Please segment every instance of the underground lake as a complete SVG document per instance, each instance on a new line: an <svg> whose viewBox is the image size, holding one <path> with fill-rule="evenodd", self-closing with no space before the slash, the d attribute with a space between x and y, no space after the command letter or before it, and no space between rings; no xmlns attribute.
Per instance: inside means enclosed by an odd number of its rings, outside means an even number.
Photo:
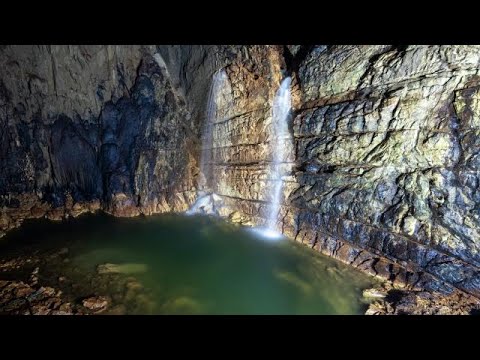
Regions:
<svg viewBox="0 0 480 360"><path fill-rule="evenodd" d="M374 283L371 278L335 260L326 257L311 249L284 238L270 239L247 227L241 227L212 216L165 214L147 217L117 218L107 215L87 215L57 223L45 220L28 221L21 227L10 232L0 243L0 271L3 279L21 279L24 284L37 284L41 291L18 285L12 293L24 291L23 296L0 305L0 312L26 314L37 311L44 314L69 313L112 314L363 314L368 306L362 298L362 291Z"/></svg>

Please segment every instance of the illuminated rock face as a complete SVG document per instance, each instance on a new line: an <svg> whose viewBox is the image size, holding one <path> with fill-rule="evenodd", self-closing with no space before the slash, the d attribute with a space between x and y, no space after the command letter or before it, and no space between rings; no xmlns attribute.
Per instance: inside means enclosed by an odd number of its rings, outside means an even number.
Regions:
<svg viewBox="0 0 480 360"><path fill-rule="evenodd" d="M476 76L480 63L480 46L312 46L145 46L55 47L3 47L0 51L0 194L3 207L0 228L4 231L27 217L47 216L58 218L100 208L119 215L187 210L195 200L199 177L200 139L211 76L222 67L229 78L233 101L219 109L224 120L214 124L212 161L216 182L215 191L222 199L221 215L242 223L263 225L268 204L268 160L273 156L268 145L273 97L285 75L292 76L292 121L289 125L294 139L294 150L288 159L296 164L285 178L279 222L284 234L370 273L413 288L437 289L448 292L455 288L480 296L480 77Z"/></svg>

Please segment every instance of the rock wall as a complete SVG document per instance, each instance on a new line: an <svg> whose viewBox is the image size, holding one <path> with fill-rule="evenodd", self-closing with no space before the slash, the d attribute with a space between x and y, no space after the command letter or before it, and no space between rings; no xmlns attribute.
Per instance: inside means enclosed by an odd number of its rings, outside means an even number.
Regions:
<svg viewBox="0 0 480 360"><path fill-rule="evenodd" d="M287 70L293 77L294 118L292 124L292 134L295 143L294 170L285 180L285 199L280 220L284 232L299 241L372 274L413 289L420 288L449 292L458 289L480 297L480 202L479 191L480 173L479 120L477 101L479 86L480 46L317 46L313 47L291 47L280 50ZM266 105L262 110L256 110L218 126L221 140L217 146L218 172L228 179L229 186L219 189L219 194L225 197L236 219L262 225L269 181L265 165L271 157L263 130L269 126L269 109ZM248 94L255 83L243 82ZM229 139L230 134L238 134L233 141Z"/></svg>
<svg viewBox="0 0 480 360"><path fill-rule="evenodd" d="M195 199L198 180L199 140L212 73L224 67L232 87L233 104L221 109L223 119L215 124L213 162L216 179L215 192L223 199L222 216L247 224L263 224L268 202L270 148L271 104L283 76L292 75L293 112L290 126L295 150L288 161L293 170L285 177L284 200L279 221L284 233L309 246L370 273L411 289L420 288L445 292L462 291L480 297L480 195L479 88L480 46L185 46L163 46L77 46L1 47L0 52L0 165L0 192L3 209L0 224L4 230L26 217L47 215L54 218L98 208L120 215L185 210Z"/></svg>
<svg viewBox="0 0 480 360"><path fill-rule="evenodd" d="M128 216L146 213L186 210L195 196L193 180L196 167L196 157L195 128L184 101L173 86L155 46L5 46L0 49L0 189L0 235L8 229L19 225L24 218L45 216L54 219L101 209L117 215Z"/></svg>
<svg viewBox="0 0 480 360"><path fill-rule="evenodd" d="M374 270L412 285L422 275L432 276L473 294L480 295L480 209L479 184L480 180L478 130L479 125L475 99L479 83L480 46L439 46L373 47L340 47L313 50L299 70L298 76L302 91L294 124L299 170L296 174L297 188L290 195L289 202L297 208L297 228L315 230L319 246L329 247L339 239L355 246L355 250L344 250L344 257L354 262L358 251L366 250L395 262L388 270L376 257L366 263ZM336 246L329 251L343 251ZM310 233L303 240L313 239Z"/></svg>

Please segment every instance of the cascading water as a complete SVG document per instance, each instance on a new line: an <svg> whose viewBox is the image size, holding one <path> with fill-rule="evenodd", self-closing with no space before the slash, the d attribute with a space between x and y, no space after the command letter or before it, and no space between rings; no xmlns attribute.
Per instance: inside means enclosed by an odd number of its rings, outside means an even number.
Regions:
<svg viewBox="0 0 480 360"><path fill-rule="evenodd" d="M216 214L216 205L221 199L214 193L217 182L216 177L213 171L214 129L215 123L222 120L224 115L221 110L228 112L230 108L232 99L232 92L229 79L224 69L222 69L213 74L212 82L210 87L206 111L206 117L201 138L202 142L200 165L200 177L199 186L200 190L195 203L187 212L187 214L202 213Z"/></svg>
<svg viewBox="0 0 480 360"><path fill-rule="evenodd" d="M264 235L271 238L276 238L281 236L281 232L277 228L277 221L282 197L283 181L282 177L287 174L287 160L291 146L291 136L288 127L288 118L291 108L291 93L290 88L291 82L291 78L287 76L282 82L275 96L272 109L272 123L270 137L270 147L273 155L269 177L273 183L270 192L270 197L271 201L266 214L267 220L265 228L263 230Z"/></svg>
<svg viewBox="0 0 480 360"><path fill-rule="evenodd" d="M213 128L218 116L219 105L221 93L222 93L225 86L229 85L228 77L224 69L222 69L214 74L210 88L206 112L206 122L205 120L202 136L202 146L200 167L201 175L203 178L203 184L200 185L208 190L214 187L214 177L212 169L213 151Z"/></svg>

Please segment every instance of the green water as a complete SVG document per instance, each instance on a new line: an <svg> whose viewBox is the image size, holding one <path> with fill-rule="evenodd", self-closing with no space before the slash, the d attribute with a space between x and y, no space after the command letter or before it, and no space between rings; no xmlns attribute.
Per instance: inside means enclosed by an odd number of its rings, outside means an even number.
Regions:
<svg viewBox="0 0 480 360"><path fill-rule="evenodd" d="M360 314L367 309L361 298L362 290L372 285L372 280L359 272L302 245L287 240L268 241L249 229L229 224L219 219L203 216L164 215L123 219L100 215L83 217L62 223L52 223L44 221L33 221L12 232L0 245L0 255L13 251L37 251L46 247L52 248L69 247L68 262L62 267L75 270L80 280L84 277L91 285L93 273L98 279L109 275L97 275L97 266L105 263L122 264L136 264L146 271L125 275L140 284L146 295L138 301L148 299L143 305L131 306L131 298L126 313L137 314ZM106 286L107 292L114 292Z"/></svg>

